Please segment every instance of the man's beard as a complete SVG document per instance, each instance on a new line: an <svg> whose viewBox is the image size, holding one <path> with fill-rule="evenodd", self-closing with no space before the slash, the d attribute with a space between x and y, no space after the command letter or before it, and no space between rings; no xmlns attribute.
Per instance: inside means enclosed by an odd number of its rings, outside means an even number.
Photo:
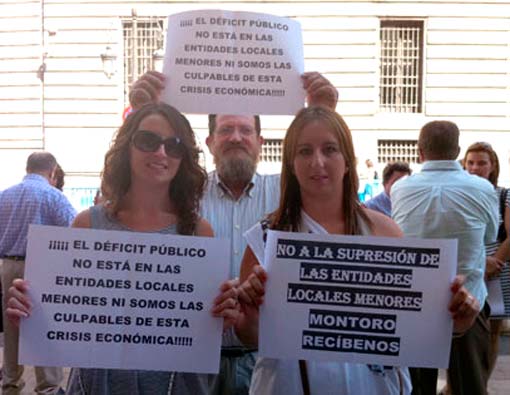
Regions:
<svg viewBox="0 0 510 395"><path fill-rule="evenodd" d="M232 157L224 158L216 161L216 168L219 176L224 183L229 184L247 184L251 181L256 169L256 160L250 157L246 156L244 157Z"/></svg>

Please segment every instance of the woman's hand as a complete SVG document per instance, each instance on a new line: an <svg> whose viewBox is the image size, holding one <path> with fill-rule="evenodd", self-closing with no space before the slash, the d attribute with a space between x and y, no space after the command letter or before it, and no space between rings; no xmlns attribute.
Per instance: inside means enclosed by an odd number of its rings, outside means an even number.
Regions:
<svg viewBox="0 0 510 395"><path fill-rule="evenodd" d="M308 72L301 75L304 88L307 94L307 102L309 106L321 106L326 107L334 112L338 101L338 90L332 85L330 81L321 74L317 72Z"/></svg>
<svg viewBox="0 0 510 395"><path fill-rule="evenodd" d="M265 283L267 280L267 274L263 268L259 265L253 267L253 271L252 272L239 288L239 297L242 307L252 306L258 308L263 302L265 291Z"/></svg>
<svg viewBox="0 0 510 395"><path fill-rule="evenodd" d="M477 299L471 295L463 285L465 280L464 276L457 275L450 287L452 295L448 308L452 316L454 324L454 333L460 334L471 328L477 317L480 311L480 305Z"/></svg>
<svg viewBox="0 0 510 395"><path fill-rule="evenodd" d="M267 274L261 266L256 265L250 274L238 289L241 313L235 327L236 333L238 337L244 345L256 347L258 344L258 329L259 307L264 301L265 288L265 284L267 280Z"/></svg>
<svg viewBox="0 0 510 395"><path fill-rule="evenodd" d="M224 318L223 325L223 331L225 331L235 324L239 316L240 312L238 300L238 293L237 288L239 285L239 279L232 279L234 280L225 281L220 287L220 294L214 299L212 311L213 316Z"/></svg>
<svg viewBox="0 0 510 395"><path fill-rule="evenodd" d="M490 279L499 275L502 269L504 268L505 262L499 259L494 256L488 256L490 257L486 257L486 262L485 277L486 279Z"/></svg>
<svg viewBox="0 0 510 395"><path fill-rule="evenodd" d="M155 103L159 102L160 96L165 84L165 77L162 73L155 71L148 71L139 78L133 85L129 94L129 99L131 106L134 110L140 109L144 104Z"/></svg>
<svg viewBox="0 0 510 395"><path fill-rule="evenodd" d="M22 279L15 279L11 286L8 290L7 299L7 305L6 314L8 319L14 324L18 326L21 318L25 318L29 316L31 312L32 308L32 304L30 299L27 294L28 288L28 282Z"/></svg>

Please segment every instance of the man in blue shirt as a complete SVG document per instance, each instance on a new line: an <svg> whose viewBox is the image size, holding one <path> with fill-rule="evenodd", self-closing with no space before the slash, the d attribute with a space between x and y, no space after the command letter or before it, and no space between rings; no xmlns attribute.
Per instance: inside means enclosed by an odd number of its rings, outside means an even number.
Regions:
<svg viewBox="0 0 510 395"><path fill-rule="evenodd" d="M27 173L22 182L3 191L0 197L0 257L3 262L2 279L2 287L4 291L3 308L5 313L7 290L15 278L23 278L24 272L28 230L30 224L36 224L60 226L69 226L76 215L76 211L61 191L52 186L54 180L57 163L53 155L46 152L35 152L28 157L26 169ZM2 391L3 395L19 395L24 385L22 378L23 366L18 364L18 343L19 331L4 315L4 358ZM62 369L53 367L35 367L36 373L36 385L35 392L39 394L59 394L64 392L60 386L63 376Z"/></svg>
<svg viewBox="0 0 510 395"><path fill-rule="evenodd" d="M449 382L454 395L474 394L485 395L488 376L489 328L488 317L490 309L486 303L487 290L484 281L485 259L485 243L495 240L498 227L498 200L493 186L485 179L471 175L464 171L456 159L459 153L459 130L454 123L446 121L434 121L425 125L421 130L418 142L420 160L424 162L421 172L396 182L391 190L392 212L393 218L401 228L405 236L413 237L458 239L457 273L465 276L465 287L471 293L470 303L477 307L480 312L473 326L464 333L453 336L448 373ZM413 394L436 394L437 369L413 369L411 373L413 384Z"/></svg>
<svg viewBox="0 0 510 395"><path fill-rule="evenodd" d="M369 208L382 213L391 218L391 207L390 192L393 185L396 181L403 177L411 174L411 170L408 164L404 162L394 162L386 165L383 171L383 184L384 190L379 194L364 203L365 206Z"/></svg>

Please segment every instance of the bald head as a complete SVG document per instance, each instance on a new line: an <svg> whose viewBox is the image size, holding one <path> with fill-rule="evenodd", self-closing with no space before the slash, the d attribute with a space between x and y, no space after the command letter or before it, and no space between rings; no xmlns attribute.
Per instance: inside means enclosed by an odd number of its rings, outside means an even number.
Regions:
<svg viewBox="0 0 510 395"><path fill-rule="evenodd" d="M28 156L26 170L27 173L34 173L46 176L51 174L55 169L57 165L57 162L55 158L51 153L45 152L35 152Z"/></svg>
<svg viewBox="0 0 510 395"><path fill-rule="evenodd" d="M422 160L455 160L459 154L460 150L459 145L459 129L455 123L448 121L432 121L423 126L420 132L418 142L418 146Z"/></svg>

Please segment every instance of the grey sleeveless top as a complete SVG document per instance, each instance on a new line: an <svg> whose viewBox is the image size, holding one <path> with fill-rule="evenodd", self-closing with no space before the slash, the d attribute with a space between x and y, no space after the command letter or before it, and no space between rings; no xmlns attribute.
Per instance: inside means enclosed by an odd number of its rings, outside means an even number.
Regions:
<svg viewBox="0 0 510 395"><path fill-rule="evenodd" d="M107 369L73 368L69 377L66 394L71 395L189 395L203 395L208 394L208 375L204 374L133 370ZM90 216L91 228L111 230L133 231L115 219L109 216L103 206L99 205L90 208ZM151 233L177 234L176 225L175 224Z"/></svg>

